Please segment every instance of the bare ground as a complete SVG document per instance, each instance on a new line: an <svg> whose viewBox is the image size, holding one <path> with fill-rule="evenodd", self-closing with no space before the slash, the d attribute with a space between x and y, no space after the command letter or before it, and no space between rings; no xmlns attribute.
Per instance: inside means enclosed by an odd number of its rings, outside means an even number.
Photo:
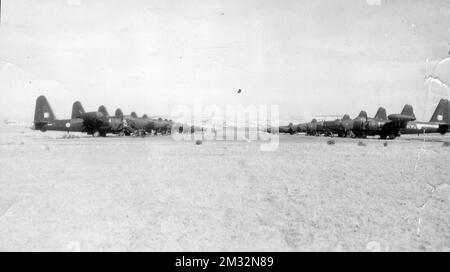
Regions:
<svg viewBox="0 0 450 272"><path fill-rule="evenodd" d="M432 136L425 142L418 136L391 141L385 147L382 140L364 139L365 146L358 145L359 139L336 139L336 145L327 145L328 138L282 135L278 149L273 152L261 152L259 142L239 142L205 141L200 145L187 141L175 141L169 136L139 138L129 137L94 138L83 136L67 139L62 137L64 133L53 132L41 133L22 128L0 127L0 250L5 251L117 251L163 250L186 251L398 251L450 251L450 147L443 147L440 136Z"/></svg>

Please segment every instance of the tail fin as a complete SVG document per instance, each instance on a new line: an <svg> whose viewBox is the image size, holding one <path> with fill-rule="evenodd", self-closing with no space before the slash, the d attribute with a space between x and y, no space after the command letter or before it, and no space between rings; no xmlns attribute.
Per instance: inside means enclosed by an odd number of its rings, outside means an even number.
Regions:
<svg viewBox="0 0 450 272"><path fill-rule="evenodd" d="M72 114L71 118L73 119L78 118L83 114L86 112L79 101L77 101L73 103L72 112Z"/></svg>
<svg viewBox="0 0 450 272"><path fill-rule="evenodd" d="M413 111L413 107L409 104L406 104L403 109L401 113L401 115L405 115L410 116L415 118L415 115Z"/></svg>
<svg viewBox="0 0 450 272"><path fill-rule="evenodd" d="M149 115L145 114L141 117L144 118L148 118L148 116Z"/></svg>
<svg viewBox="0 0 450 272"><path fill-rule="evenodd" d="M377 112L375 116L375 119L384 120L388 120L387 115L385 108L381 107L380 107Z"/></svg>
<svg viewBox="0 0 450 272"><path fill-rule="evenodd" d="M119 108L117 109L116 109L115 113L115 117L121 117L119 118L123 117L123 113L121 109Z"/></svg>
<svg viewBox="0 0 450 272"><path fill-rule="evenodd" d="M36 124L42 124L47 123L56 119L52 109L49 104L45 96L39 96L36 101L34 120L35 125Z"/></svg>
<svg viewBox="0 0 450 272"><path fill-rule="evenodd" d="M136 118L137 118L137 116L136 112L132 112L131 115L131 117Z"/></svg>
<svg viewBox="0 0 450 272"><path fill-rule="evenodd" d="M367 113L365 111L361 111L358 116L359 118L363 118L367 119Z"/></svg>
<svg viewBox="0 0 450 272"><path fill-rule="evenodd" d="M430 122L441 122L450 123L450 104L449 100L445 99L441 99L434 113L433 114L431 119Z"/></svg>
<svg viewBox="0 0 450 272"><path fill-rule="evenodd" d="M345 114L342 119L343 120L350 120L350 116L347 114Z"/></svg>
<svg viewBox="0 0 450 272"><path fill-rule="evenodd" d="M103 105L101 105L98 110L100 112L106 117L109 117L109 113L107 111L105 106Z"/></svg>

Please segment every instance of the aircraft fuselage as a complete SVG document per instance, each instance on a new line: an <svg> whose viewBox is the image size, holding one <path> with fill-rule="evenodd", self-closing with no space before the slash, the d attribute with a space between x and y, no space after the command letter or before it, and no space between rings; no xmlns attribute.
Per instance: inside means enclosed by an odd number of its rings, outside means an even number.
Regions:
<svg viewBox="0 0 450 272"><path fill-rule="evenodd" d="M431 133L439 133L443 134L446 132L440 125L443 123L435 122L429 122L409 121L411 122L407 122L405 127L400 129L400 133L403 134L412 134Z"/></svg>
<svg viewBox="0 0 450 272"><path fill-rule="evenodd" d="M77 119L54 120L50 122L36 123L35 124L34 129L37 130L44 131L42 132L49 131L56 131L77 132L84 132L85 130L84 123L83 119L79 118L75 118Z"/></svg>

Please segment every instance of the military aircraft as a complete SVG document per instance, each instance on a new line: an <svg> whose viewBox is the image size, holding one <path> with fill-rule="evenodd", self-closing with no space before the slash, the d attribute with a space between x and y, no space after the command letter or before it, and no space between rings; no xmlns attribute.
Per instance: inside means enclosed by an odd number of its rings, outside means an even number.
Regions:
<svg viewBox="0 0 450 272"><path fill-rule="evenodd" d="M37 130L44 132L48 130L60 131L75 132L85 132L85 128L83 119L76 117L80 114L84 114L84 110L82 107L80 102L76 102L73 104L72 115L72 119L62 119L60 120L56 119L55 115L45 96L39 96L36 101L35 111L34 118L34 124L32 129Z"/></svg>
<svg viewBox="0 0 450 272"><path fill-rule="evenodd" d="M338 118L332 121L324 121L323 127L325 136L329 136L334 137L335 133L336 134L340 137L343 137L344 135L344 131L342 125L343 118L341 119Z"/></svg>
<svg viewBox="0 0 450 272"><path fill-rule="evenodd" d="M406 128L407 124L413 125L416 118L414 114L412 106L407 103L400 114L392 114L386 117L386 110L382 107L379 108L374 118L368 118L366 113L363 110L356 119L352 120L342 121L342 126L346 132L346 135L350 134L354 134L355 137L360 137L364 138L368 136L374 136L379 135L381 139L394 139L400 135L402 130Z"/></svg>
<svg viewBox="0 0 450 272"><path fill-rule="evenodd" d="M86 124L91 124L89 123L97 124L98 128L96 129L100 136L104 137L108 133L124 135L124 131L123 116L110 116L104 105L102 105L98 108L97 114L96 118L85 118L86 114L81 116L85 121ZM119 108L116 112L122 112ZM97 135L92 134L95 136Z"/></svg>
<svg viewBox="0 0 450 272"><path fill-rule="evenodd" d="M287 133L291 134L291 135L295 133L295 128L293 124L294 123L289 123L288 125L284 126L279 126L279 133Z"/></svg>
<svg viewBox="0 0 450 272"><path fill-rule="evenodd" d="M341 127L336 130L339 137L357 137L364 138L370 135L375 135L378 128L375 128L375 125L379 125L383 124L383 125L387 122L386 111L383 107L379 107L376 114L374 118L368 118L366 111L361 111L355 119L351 119L348 114L344 115L341 122Z"/></svg>
<svg viewBox="0 0 450 272"><path fill-rule="evenodd" d="M296 127L298 132L304 132L307 134L305 135L314 136L318 136L323 133L323 126L324 122L322 121L318 122L316 119L312 119L312 121L308 123L302 123L297 125Z"/></svg>
<svg viewBox="0 0 450 272"><path fill-rule="evenodd" d="M367 114L365 111L361 111L358 116L354 119L350 119L348 115L343 118L344 119L342 123L342 125L344 133L344 137L350 136L351 137L355 137L362 138L366 137L365 133L366 123L368 119Z"/></svg>
<svg viewBox="0 0 450 272"><path fill-rule="evenodd" d="M166 119L164 120L161 118L158 119L150 118L145 114L141 117L138 117L136 113L132 112L129 116L123 116L125 125L132 129L137 135L143 136L147 133L152 134L150 133L158 134L156 133L166 134L170 134L173 124L174 123Z"/></svg>
<svg viewBox="0 0 450 272"><path fill-rule="evenodd" d="M380 107L377 112L374 118L368 118L366 111L361 111L359 115L354 119L352 120L348 114L345 114L342 119L338 118L332 121L324 121L324 132L326 136L332 136L336 135L339 137L348 137L346 136L355 137L366 137L369 126L376 122L381 122L386 119L387 121L386 112L384 108Z"/></svg>
<svg viewBox="0 0 450 272"><path fill-rule="evenodd" d="M405 125L401 127L399 133L402 134L409 134L432 133L436 133L445 134L449 132L450 126L450 104L449 100L445 99L441 99L438 104L429 122L412 121L408 121Z"/></svg>
<svg viewBox="0 0 450 272"><path fill-rule="evenodd" d="M345 114L342 119L338 118L332 121L318 121L315 119L308 123L301 123L297 125L288 124L289 126L280 127L280 132L290 133L292 134L296 132L304 133L311 136L318 136L324 134L327 136L333 136L337 134L340 137L353 136L362 137L365 128L365 124L368 119L365 111L361 111L359 115L355 119L351 119L348 114Z"/></svg>
<svg viewBox="0 0 450 272"><path fill-rule="evenodd" d="M107 133L111 133L118 134L123 132L123 126L122 119L117 117L110 117L107 112L105 107L101 106L97 112L85 112L80 102L76 101L73 105L71 119L64 119L60 120L56 119L55 115L45 96L39 96L36 101L36 103L33 129L40 130L44 132L48 130L74 132L84 132L95 137L100 136L106 136Z"/></svg>
<svg viewBox="0 0 450 272"><path fill-rule="evenodd" d="M346 114L341 122L341 136L348 136L352 137L365 138L368 136L380 135L380 138L385 139L388 137L393 140L397 135L398 130L408 121L415 120L411 105L405 105L405 106L401 114L391 114L388 119L386 115L386 110L382 107L379 108L374 118L368 118L366 111L361 111L357 118L351 120Z"/></svg>
<svg viewBox="0 0 450 272"><path fill-rule="evenodd" d="M374 118L368 118L366 125L366 135L370 136L381 135L383 134L383 128L386 123L390 122L387 116L385 108L381 107L377 110L377 112Z"/></svg>

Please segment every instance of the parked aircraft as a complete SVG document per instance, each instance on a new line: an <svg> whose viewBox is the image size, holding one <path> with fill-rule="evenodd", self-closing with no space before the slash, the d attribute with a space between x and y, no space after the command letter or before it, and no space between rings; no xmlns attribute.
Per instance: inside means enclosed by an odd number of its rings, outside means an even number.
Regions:
<svg viewBox="0 0 450 272"><path fill-rule="evenodd" d="M432 133L436 133L445 134L449 132L450 124L450 104L449 100L445 99L441 99L438 104L438 105L433 114L429 122L409 121L400 129L399 134L411 134Z"/></svg>
<svg viewBox="0 0 450 272"><path fill-rule="evenodd" d="M48 130L74 132L84 132L90 135L97 136L106 136L107 133L111 133L118 134L123 132L123 126L121 118L111 117L107 114L106 108L100 107L98 112L85 112L80 102L78 101L73 104L71 119L65 119L57 120L53 111L45 96L39 96L36 101L33 129L40 130L44 132Z"/></svg>
<svg viewBox="0 0 450 272"><path fill-rule="evenodd" d="M137 114L133 111L130 116L124 116L125 124L129 127L136 133L143 136L147 133L151 133L158 134L156 133L166 134L170 134L173 125L171 121L167 120L162 120L162 118L156 119L150 118L145 114L141 117L137 117Z"/></svg>
<svg viewBox="0 0 450 272"><path fill-rule="evenodd" d="M55 115L45 96L39 96L36 101L35 111L34 118L34 124L32 129L36 130L40 130L44 132L48 130L62 131L73 132L85 132L84 120L73 116L80 110L84 113L80 103L76 101L73 105L72 114L72 119L64 119L58 120Z"/></svg>
<svg viewBox="0 0 450 272"><path fill-rule="evenodd" d="M279 133L287 133L291 134L291 135L295 133L295 129L293 123L289 123L288 125L284 126L279 126Z"/></svg>

